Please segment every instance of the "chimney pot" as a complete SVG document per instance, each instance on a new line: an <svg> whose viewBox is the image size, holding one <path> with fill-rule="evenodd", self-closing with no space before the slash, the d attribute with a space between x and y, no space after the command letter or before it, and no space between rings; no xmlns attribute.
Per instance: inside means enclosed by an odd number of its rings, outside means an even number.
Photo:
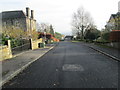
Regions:
<svg viewBox="0 0 120 90"><path fill-rule="evenodd" d="M34 19L34 10L31 10L31 18Z"/></svg>
<svg viewBox="0 0 120 90"><path fill-rule="evenodd" d="M26 16L29 17L30 17L30 11L29 7L26 7Z"/></svg>

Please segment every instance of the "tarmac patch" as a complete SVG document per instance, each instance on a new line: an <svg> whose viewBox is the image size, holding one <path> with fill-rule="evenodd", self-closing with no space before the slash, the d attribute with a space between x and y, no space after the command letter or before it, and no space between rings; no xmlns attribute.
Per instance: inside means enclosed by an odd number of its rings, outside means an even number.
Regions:
<svg viewBox="0 0 120 90"><path fill-rule="evenodd" d="M81 65L77 64L65 64L62 68L63 71L84 71L84 69Z"/></svg>

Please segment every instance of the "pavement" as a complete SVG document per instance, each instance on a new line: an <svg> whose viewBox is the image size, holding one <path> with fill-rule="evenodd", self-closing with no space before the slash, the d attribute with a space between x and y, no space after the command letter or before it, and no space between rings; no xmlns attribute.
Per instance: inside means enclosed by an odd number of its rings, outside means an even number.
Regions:
<svg viewBox="0 0 120 90"><path fill-rule="evenodd" d="M21 72L26 68L32 63L41 57L49 51L56 45L54 44L50 44L48 45L44 48L41 48L33 50L26 51L20 54L14 56L13 58L2 61L2 72L0 72L0 75L2 75L2 79L0 79L1 86L2 85L3 85L11 79Z"/></svg>
<svg viewBox="0 0 120 90"><path fill-rule="evenodd" d="M93 43L84 43L85 45L103 54L115 60L120 61L120 50L113 48L106 47L102 47ZM82 43L81 41L80 43Z"/></svg>
<svg viewBox="0 0 120 90"><path fill-rule="evenodd" d="M53 49L42 57L37 60L33 63L21 73L19 74L3 86L3 89L10 88L109 88L113 88L116 90L117 90L118 84L118 61L114 60L113 59L94 50L85 45L85 43L74 43L70 42L66 41L68 42L61 42Z"/></svg>

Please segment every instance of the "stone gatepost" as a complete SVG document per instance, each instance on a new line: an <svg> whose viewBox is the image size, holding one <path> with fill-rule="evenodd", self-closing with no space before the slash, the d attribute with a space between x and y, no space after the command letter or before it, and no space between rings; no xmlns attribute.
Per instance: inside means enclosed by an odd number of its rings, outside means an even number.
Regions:
<svg viewBox="0 0 120 90"><path fill-rule="evenodd" d="M8 40L8 46L9 54L9 58L12 58L12 53L11 42L12 41Z"/></svg>

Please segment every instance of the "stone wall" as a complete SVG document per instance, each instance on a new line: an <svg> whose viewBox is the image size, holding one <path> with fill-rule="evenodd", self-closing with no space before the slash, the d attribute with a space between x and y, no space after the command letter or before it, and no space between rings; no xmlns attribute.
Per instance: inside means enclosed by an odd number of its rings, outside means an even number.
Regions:
<svg viewBox="0 0 120 90"><path fill-rule="evenodd" d="M30 21L31 25L31 29L29 30L36 30L36 20L32 19Z"/></svg>
<svg viewBox="0 0 120 90"><path fill-rule="evenodd" d="M112 43L108 43L107 46L109 46L113 47L117 49L120 49L120 42L110 42Z"/></svg>
<svg viewBox="0 0 120 90"><path fill-rule="evenodd" d="M27 16L26 21L27 24L26 25L26 30L29 31L30 29L30 20Z"/></svg>
<svg viewBox="0 0 120 90"><path fill-rule="evenodd" d="M11 58L13 57L11 49L10 40L8 40L8 45L0 46L0 61ZM43 39L41 38L37 40L32 41L34 40L31 39L31 46L32 50L37 49L39 48L39 44L42 44L43 43Z"/></svg>
<svg viewBox="0 0 120 90"><path fill-rule="evenodd" d="M2 23L3 25L3 27L10 26L12 26L17 27L25 31L27 29L26 24L26 19L24 18L15 18L13 19L3 19Z"/></svg>
<svg viewBox="0 0 120 90"><path fill-rule="evenodd" d="M32 46L31 44L32 47L32 50L37 49L39 48L39 44L42 43L43 43L43 41L41 37L40 39L32 41L34 40L31 39Z"/></svg>
<svg viewBox="0 0 120 90"><path fill-rule="evenodd" d="M26 18L26 25L27 23L26 27L27 29L25 30L30 31L36 30L36 20L28 18Z"/></svg>
<svg viewBox="0 0 120 90"><path fill-rule="evenodd" d="M14 18L12 19L3 19L2 23L3 25L3 27L10 26L18 27L19 28L25 31L29 31L36 30L36 20L28 18Z"/></svg>
<svg viewBox="0 0 120 90"><path fill-rule="evenodd" d="M8 45L2 46L0 46L0 55L1 53L0 61L7 59L12 58L12 54L11 49L10 40L8 40Z"/></svg>

